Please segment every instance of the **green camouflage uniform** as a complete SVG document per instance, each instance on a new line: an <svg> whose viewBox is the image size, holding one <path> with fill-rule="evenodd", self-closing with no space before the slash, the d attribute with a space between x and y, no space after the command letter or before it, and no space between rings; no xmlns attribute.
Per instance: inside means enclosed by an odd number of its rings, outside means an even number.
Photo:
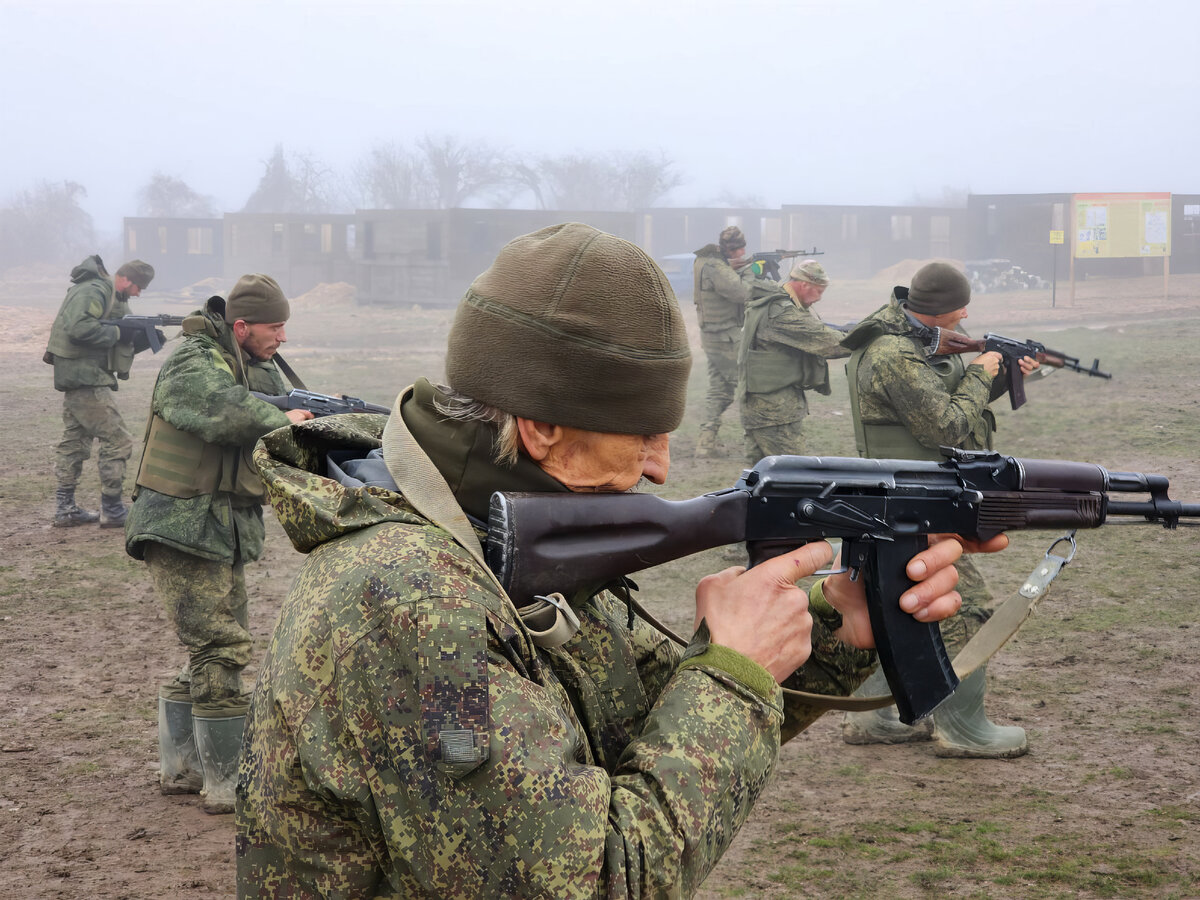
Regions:
<svg viewBox="0 0 1200 900"><path fill-rule="evenodd" d="M845 347L856 351L847 370L860 453L875 457L941 460L940 445L972 450L991 449L996 420L987 405L1004 391L1004 382L995 380L982 366L967 366L959 355L931 357L924 347L918 324L900 306L907 297L907 288L899 287L888 304L859 323L845 340ZM957 562L963 606L960 614L942 623L942 633L951 654L958 651L990 616L993 597L976 566L965 556ZM872 429L864 447L863 429ZM882 444L884 450L871 449L871 443Z"/></svg>
<svg viewBox="0 0 1200 900"><path fill-rule="evenodd" d="M706 356L709 381L702 429L719 430L722 413L734 402L737 385L737 359L748 291L745 281L730 265L717 244L709 244L697 251L694 263L694 295L701 334L701 345Z"/></svg>
<svg viewBox="0 0 1200 900"><path fill-rule="evenodd" d="M781 284L760 280L752 286L740 354L738 392L743 427L746 431L747 461L751 466L767 455L804 453L802 421L808 412L806 388L826 396L830 393L827 359L847 356L849 352L840 345L845 334L824 324L813 310L797 301Z"/></svg>
<svg viewBox="0 0 1200 900"><path fill-rule="evenodd" d="M384 417L334 415L265 436L255 453L277 515L298 549L309 555L285 603L260 674L246 725L236 811L239 897L543 898L690 896L727 847L771 777L782 733L789 737L820 715L813 708L788 708L770 674L748 659L697 637L685 652L633 613L619 592L574 599L582 629L559 648L540 648L481 560L480 531L461 518L462 510L479 520L493 490L564 490L527 459L505 469L491 461L492 426L446 421L431 405L436 390L422 380L403 396L403 420L391 422L413 441L403 473L377 460L375 477L325 478L327 460L362 457L380 445ZM842 693L866 675L870 654L847 650L817 621L812 639L826 666L806 666L808 688ZM462 523L437 525L409 503L433 492Z"/></svg>
<svg viewBox="0 0 1200 900"><path fill-rule="evenodd" d="M156 587L174 620L180 640L189 649L189 665L164 690L165 695L208 705L242 706L240 671L249 662L252 640L246 628L246 596L242 565L261 556L265 532L261 504L220 490L183 500L139 485L126 524L126 550L132 557L147 560ZM226 359L235 354L235 338L222 316L223 300L215 298L184 322L184 340L164 364L153 392L152 412L176 428L195 435L211 445L250 447L264 434L289 423L286 413L248 394L250 389L275 396L285 392L283 379L273 361L247 360L246 383L240 383Z"/></svg>
<svg viewBox="0 0 1200 900"><path fill-rule="evenodd" d="M119 318L130 313L127 301L115 295L112 281L98 256L90 256L71 271L72 284L54 321L45 359L54 365L54 388L63 393L63 437L54 451L57 488L75 490L85 461L90 457L92 441L99 440L98 465L103 495L119 498L123 494L126 466L134 445L113 397L118 378L127 379L133 354L132 345L121 341L118 326L101 324L101 319Z"/></svg>

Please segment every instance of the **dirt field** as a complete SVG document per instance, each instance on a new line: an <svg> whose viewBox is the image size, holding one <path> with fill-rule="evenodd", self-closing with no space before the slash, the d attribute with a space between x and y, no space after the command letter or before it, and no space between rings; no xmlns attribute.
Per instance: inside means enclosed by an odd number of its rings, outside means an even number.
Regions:
<svg viewBox="0 0 1200 900"><path fill-rule="evenodd" d="M833 715L784 748L774 785L705 887L703 897L1200 897L1200 725L1197 531L1130 526L1080 534L1080 552L1025 630L992 662L992 717L1026 727L1032 752L1009 762L939 760L926 744L882 749L845 746ZM0 898L110 898L233 897L232 817L208 817L193 798L163 797L156 790L156 688L184 659L140 563L125 557L120 530L53 529L52 447L59 437L61 401L40 358L66 279L35 270L0 281L0 386L8 451L0 467L0 836ZM968 327L1045 340L1115 373L1111 383L1062 372L1032 388L1026 408L1000 411L1000 448L1015 455L1088 459L1114 469L1163 472L1179 498L1200 502L1200 380L1193 351L1200 343L1200 276L1174 276L1167 300L1161 278L1085 282L1071 306L1061 284L1054 309L1048 291L985 295L973 301ZM339 285L296 305L285 353L312 387L384 403L417 375L439 375L450 311L359 309ZM690 457L705 386L702 361L693 372L688 418L675 441L672 481L662 493L677 499L732 484L742 467L742 450L727 427L728 459L695 463ZM300 559L268 514L267 556L248 569L253 631L264 643ZM716 551L639 578L650 607L678 625L690 619L690 584L724 564ZM813 402L811 445L827 455L854 455L841 366L835 363L835 395ZM1030 571L1057 534L1024 533L1009 551L982 563L998 595L1005 596ZM889 284L883 281L834 284L819 309L829 322L855 320L886 300ZM139 436L160 357L140 357L117 397L132 432ZM197 300L153 293L133 302L135 312L188 312ZM99 493L94 461L87 463L79 498L94 509Z"/></svg>

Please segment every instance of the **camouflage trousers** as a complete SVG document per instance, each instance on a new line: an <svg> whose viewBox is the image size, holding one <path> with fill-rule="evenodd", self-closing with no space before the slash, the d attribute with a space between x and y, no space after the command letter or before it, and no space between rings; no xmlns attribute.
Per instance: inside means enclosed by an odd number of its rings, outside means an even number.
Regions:
<svg viewBox="0 0 1200 900"><path fill-rule="evenodd" d="M737 341L724 341L701 339L707 361L708 381L704 418L701 428L717 430L721 423L722 414L734 403L738 379L737 359L739 346Z"/></svg>
<svg viewBox="0 0 1200 900"><path fill-rule="evenodd" d="M190 701L210 709L227 709L235 714L249 704L241 683L241 671L250 661L253 642L249 627L243 562L232 563L208 560L182 552L159 542L150 542L145 545L145 557L156 591L174 622L179 639L189 653L188 663L172 681L162 687L162 696Z"/></svg>
<svg viewBox="0 0 1200 900"><path fill-rule="evenodd" d="M746 461L751 467L764 457L772 455L803 455L805 451L805 444L802 426L802 419L788 423L751 429L747 429L745 433Z"/></svg>
<svg viewBox="0 0 1200 900"><path fill-rule="evenodd" d="M72 389L64 392L62 417L64 426L63 438L55 448L55 474L58 489L74 489L78 483L84 462L90 457L93 439L99 441L98 464L102 493L111 497L123 495L127 461L132 456L133 442L115 402L114 392L106 387Z"/></svg>

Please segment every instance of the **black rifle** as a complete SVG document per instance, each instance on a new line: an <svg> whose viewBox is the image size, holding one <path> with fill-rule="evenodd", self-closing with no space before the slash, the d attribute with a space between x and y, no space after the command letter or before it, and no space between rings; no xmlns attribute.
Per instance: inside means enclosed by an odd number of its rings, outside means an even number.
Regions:
<svg viewBox="0 0 1200 900"><path fill-rule="evenodd" d="M928 546L929 534L951 533L982 540L1013 530L1100 527L1110 516L1131 516L1173 528L1185 517L1200 517L1200 504L1182 504L1168 498L1168 480L1160 475L1113 472L1085 462L1018 459L987 451L971 452L943 448L943 462L790 456L765 457L731 488L683 501L669 501L650 494L625 493L596 495L496 493L491 497L486 560L518 607L537 596L597 589L622 576L714 547L746 541L751 566L813 540L841 538L841 564L864 578L871 623L880 661L903 722L910 724L928 714L953 692L959 682L942 643L938 624L922 624L899 608L898 597L913 584L904 573L909 559ZM1109 499L1114 492L1147 492L1148 501L1124 501Z"/></svg>
<svg viewBox="0 0 1200 900"><path fill-rule="evenodd" d="M326 395L300 389L294 389L285 395L269 395L254 391L250 392L252 396L269 403L284 411L296 409L309 410L315 417L349 413L365 413L390 415L391 408L366 402L361 399L344 395L340 396Z"/></svg>
<svg viewBox="0 0 1200 900"><path fill-rule="evenodd" d="M747 265L758 265L758 273L777 282L781 280L780 265L781 260L797 257L805 257L823 255L823 251L818 251L815 247L811 250L788 250L778 249L774 251L762 251L742 260L738 260L733 263L738 270Z"/></svg>
<svg viewBox="0 0 1200 900"><path fill-rule="evenodd" d="M102 319L101 324L117 326L120 330L122 340L133 344L136 352L150 348L155 354L161 350L165 341L165 336L160 329L165 327L182 325L185 317L160 314L148 316L128 315L118 319Z"/></svg>
<svg viewBox="0 0 1200 900"><path fill-rule="evenodd" d="M1023 374L1019 365L1020 359L1027 356L1034 358L1041 364L1070 370L1105 379L1112 379L1112 374L1099 371L1099 360L1095 359L1090 367L1083 366L1078 358L1048 348L1042 343L1032 340L1021 341L992 333L985 334L981 340L971 338L958 332L936 327L931 330L937 333L930 340L934 355L957 354L972 352L980 353L994 351L1002 355L1008 392L1012 409L1017 409L1026 402Z"/></svg>

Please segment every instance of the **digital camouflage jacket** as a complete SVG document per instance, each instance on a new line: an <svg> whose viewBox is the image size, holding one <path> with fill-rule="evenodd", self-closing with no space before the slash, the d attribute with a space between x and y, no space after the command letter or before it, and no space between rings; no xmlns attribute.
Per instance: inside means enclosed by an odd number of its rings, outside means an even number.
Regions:
<svg viewBox="0 0 1200 900"><path fill-rule="evenodd" d="M624 598L608 591L574 600L582 629L559 648L539 648L482 560L478 532L461 513L483 514L492 480L498 489L563 490L528 460L507 471L490 462L491 426L449 422L431 411L432 386L420 381L403 396L404 417L393 411L392 426L406 445L377 479L326 478L328 462L347 467L380 446L384 417L333 415L271 433L255 453L278 517L297 548L309 555L281 611L247 719L236 812L239 897L542 898L690 896L725 850L771 777L783 728L791 735L819 715L811 709L784 712L781 692L768 673L749 660L697 637L685 652L629 610ZM432 498L453 508L450 525L422 515ZM814 642L836 659L828 631L814 630ZM856 668L839 689L851 689L866 672Z"/></svg>
<svg viewBox="0 0 1200 900"><path fill-rule="evenodd" d="M113 283L99 256L92 255L71 270L72 287L68 291L52 326L46 360L54 365L54 388L59 391L93 387L117 388L116 364L110 355L120 339L120 330L116 325L101 325L101 319L122 317L130 312L127 301L116 298L113 293ZM132 346L127 356L132 359ZM122 375L128 377L127 367Z"/></svg>
<svg viewBox="0 0 1200 900"><path fill-rule="evenodd" d="M822 394L830 394L827 359L848 356L849 352L840 345L845 334L824 324L814 310L799 303L781 284L759 280L752 289L739 358L739 397L743 427L752 429L786 424L801 420L808 412L805 390L813 390Z"/></svg>
<svg viewBox="0 0 1200 900"><path fill-rule="evenodd" d="M870 456L941 459L938 449L942 445L965 449L990 449L995 420L987 405L1004 389L980 366L965 365L960 356L929 357L915 325L900 305L907 296L907 288L897 288L889 303L860 322L845 339L844 347L855 352L847 369L856 427L869 430L868 443L889 447L889 452L868 452ZM914 441L913 452L898 452L905 438L903 434L889 435L887 428L898 426Z"/></svg>
<svg viewBox="0 0 1200 900"><path fill-rule="evenodd" d="M724 257L718 245L710 244L696 251L694 263L694 297L703 340L737 342L744 317L744 306L748 299L748 289L743 279Z"/></svg>
<svg viewBox="0 0 1200 900"><path fill-rule="evenodd" d="M283 380L274 361L246 360L246 384L240 383L227 360L236 352L232 329L224 322L224 300L215 296L184 321L184 338L162 367L152 395L152 412L176 428L195 435L208 444L251 448L262 435L290 423L284 411L249 395L250 389L274 396L285 392ZM126 548L129 555L141 560L145 543L153 540L205 559L231 562L256 560L261 555L265 533L261 503L247 503L219 491L182 500L139 485L126 522Z"/></svg>

